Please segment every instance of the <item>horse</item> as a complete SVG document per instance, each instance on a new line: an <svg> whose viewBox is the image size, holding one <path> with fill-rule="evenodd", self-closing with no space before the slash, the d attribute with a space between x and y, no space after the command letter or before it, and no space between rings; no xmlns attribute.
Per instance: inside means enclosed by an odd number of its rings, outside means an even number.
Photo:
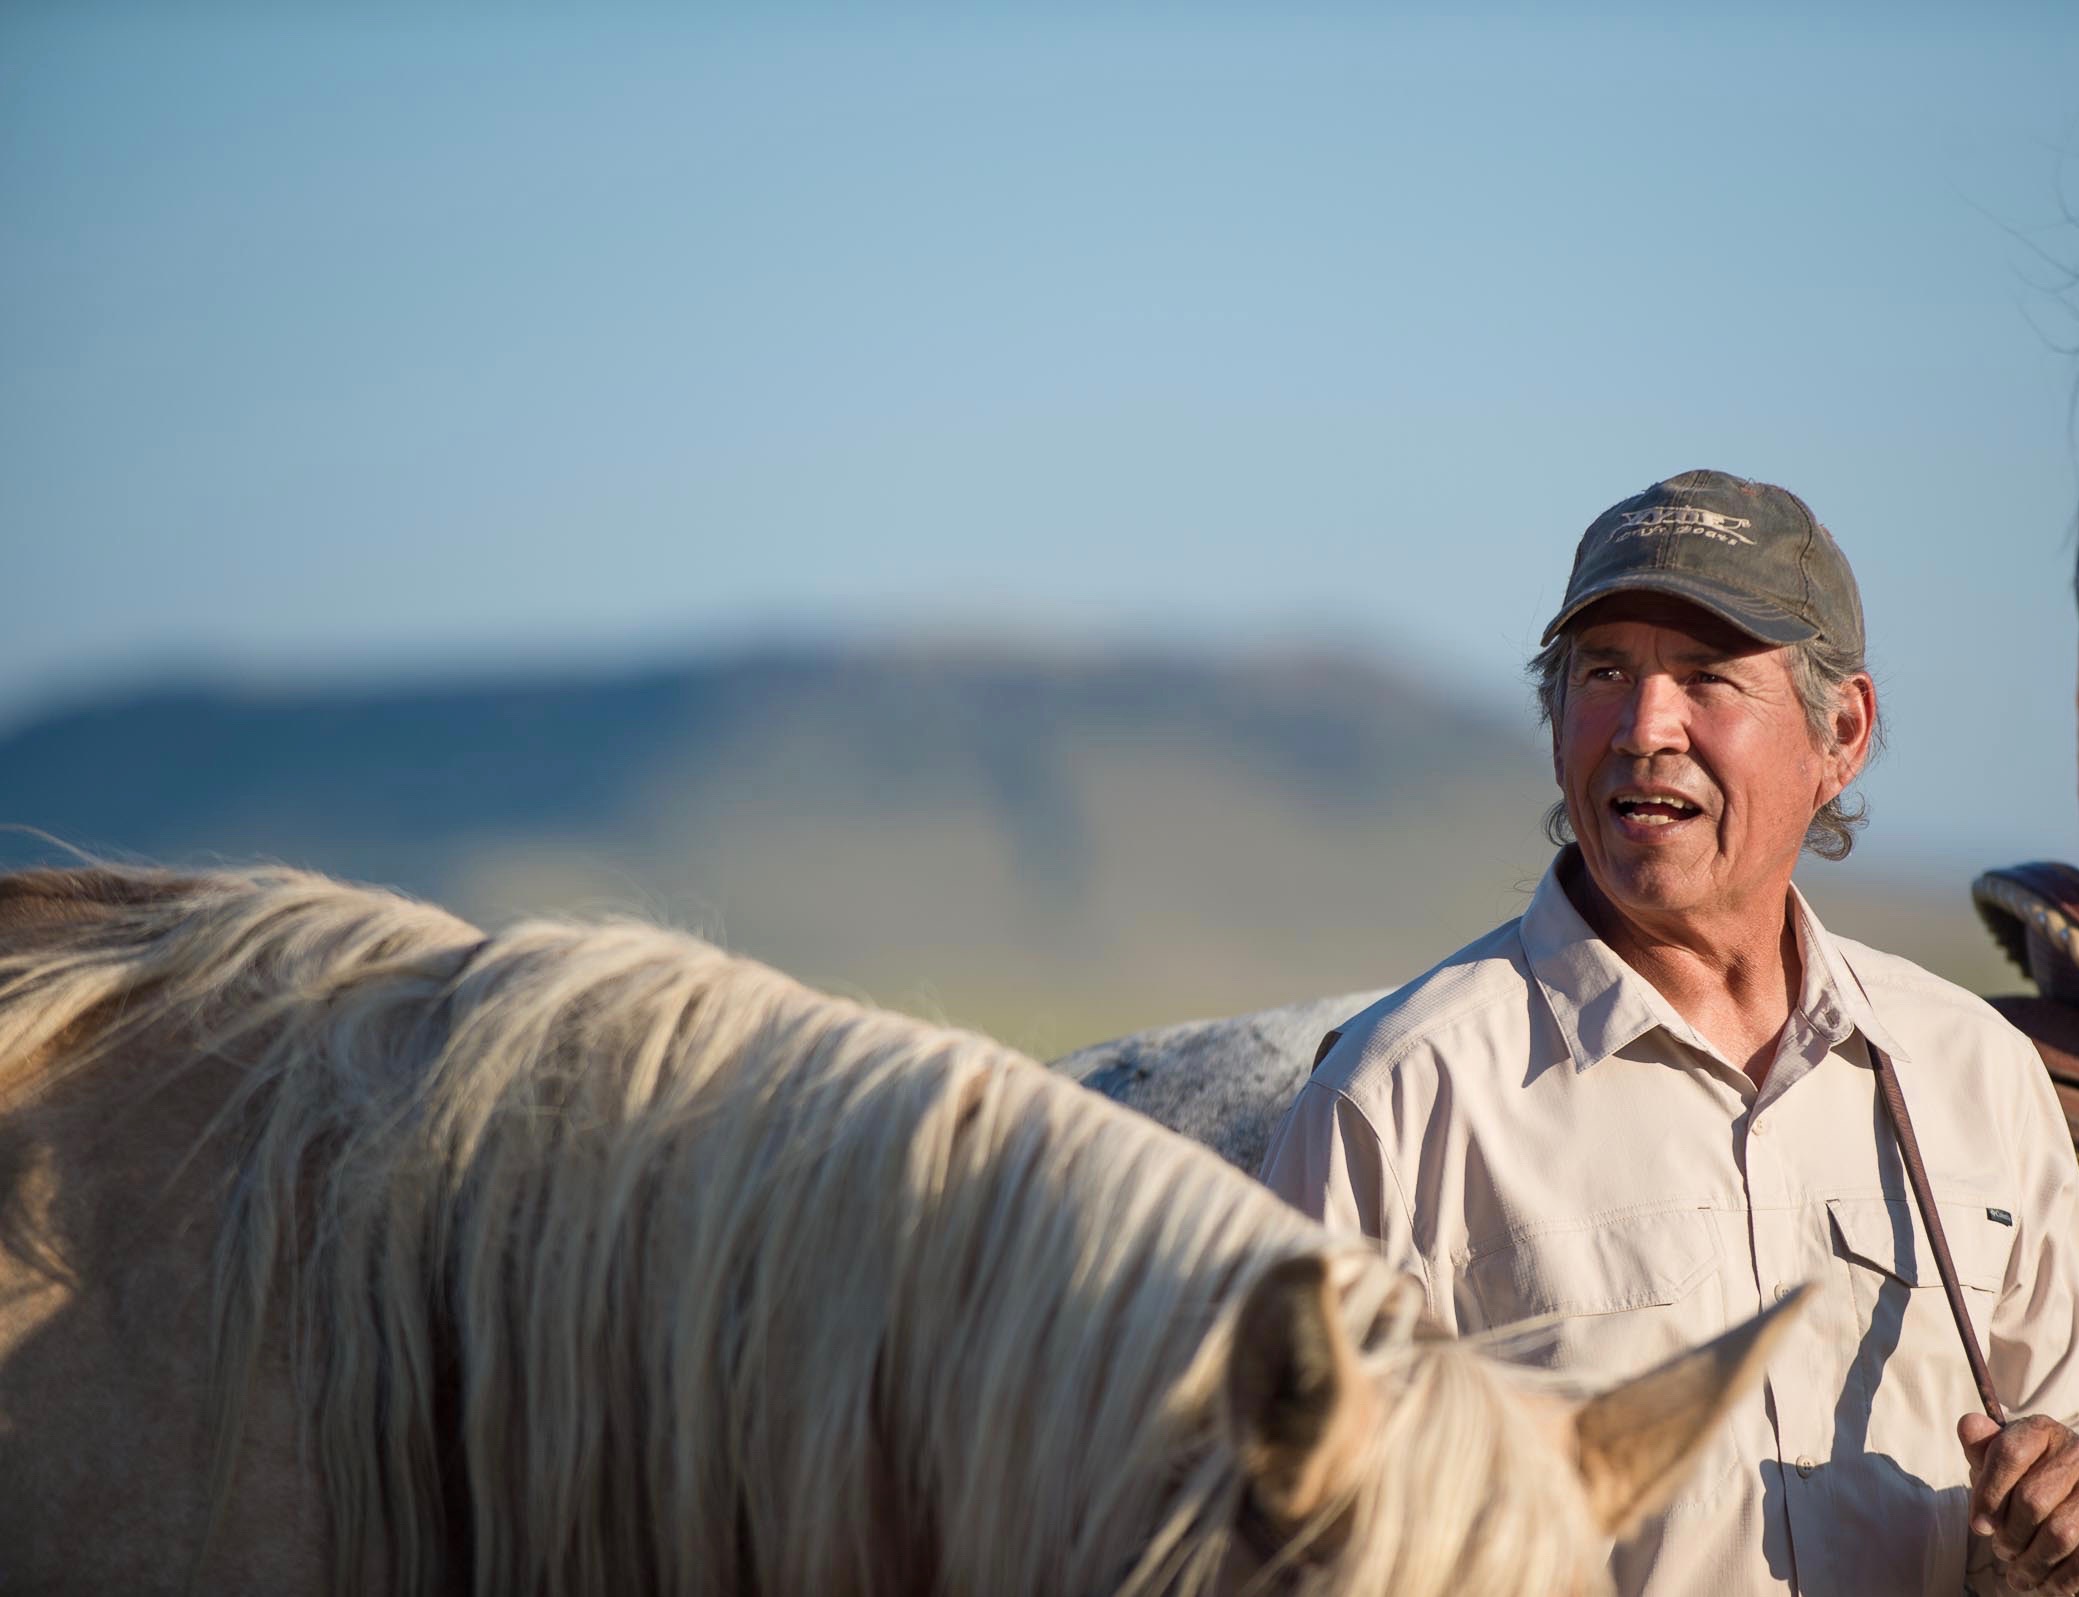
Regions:
<svg viewBox="0 0 2079 1597"><path fill-rule="evenodd" d="M1231 1017L1173 1023L1087 1046L1054 1061L1051 1068L1203 1145L1248 1174L1260 1168L1275 1126L1309 1077L1328 1033L1385 996L1384 990L1310 1000Z"/></svg>
<svg viewBox="0 0 2079 1597"><path fill-rule="evenodd" d="M1607 1393L1584 1398L1419 1324L1420 1291L1356 1238L1330 1236L1210 1153L989 1040L830 998L684 934L633 922L524 921L489 936L438 907L280 867L192 873L84 865L0 877L0 1588L58 1592L978 1594L1596 1594L1610 1542L1656 1509L1784 1330L1779 1312Z"/></svg>

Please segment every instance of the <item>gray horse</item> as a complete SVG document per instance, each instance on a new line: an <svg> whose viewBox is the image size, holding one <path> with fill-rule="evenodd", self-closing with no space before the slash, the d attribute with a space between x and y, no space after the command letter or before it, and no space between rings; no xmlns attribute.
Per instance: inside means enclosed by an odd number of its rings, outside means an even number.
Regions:
<svg viewBox="0 0 2079 1597"><path fill-rule="evenodd" d="M1093 1045L1056 1060L1055 1067L1105 1096L1132 1108L1210 1148L1251 1175L1259 1170L1272 1130L1310 1073L1324 1035L1383 996L1383 990L1309 1001L1234 1017L1173 1024Z"/></svg>

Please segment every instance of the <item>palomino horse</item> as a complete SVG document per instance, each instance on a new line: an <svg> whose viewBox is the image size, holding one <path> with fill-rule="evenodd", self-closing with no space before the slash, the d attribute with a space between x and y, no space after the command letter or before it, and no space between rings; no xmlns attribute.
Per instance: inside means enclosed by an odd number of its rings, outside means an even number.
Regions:
<svg viewBox="0 0 2079 1597"><path fill-rule="evenodd" d="M1655 1507L1784 1323L1756 1323L1617 1392L1577 1404L1473 1347L1418 1332L1412 1292L1357 1243L1321 1232L1210 1154L992 1043L829 999L695 940L642 925L525 923L490 938L437 909L284 869L196 875L88 869L0 878L0 1586L34 1591L974 1594L1297 1592L1578 1594L1599 1591L1609 1538Z"/></svg>

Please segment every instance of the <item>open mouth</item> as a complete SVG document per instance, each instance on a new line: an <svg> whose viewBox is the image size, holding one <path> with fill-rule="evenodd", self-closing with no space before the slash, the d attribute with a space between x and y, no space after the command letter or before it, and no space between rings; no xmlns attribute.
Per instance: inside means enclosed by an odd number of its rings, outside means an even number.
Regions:
<svg viewBox="0 0 2079 1597"><path fill-rule="evenodd" d="M1613 809L1623 818L1641 825L1658 827L1674 825L1701 814L1700 805L1673 792L1631 790L1618 793L1610 801Z"/></svg>

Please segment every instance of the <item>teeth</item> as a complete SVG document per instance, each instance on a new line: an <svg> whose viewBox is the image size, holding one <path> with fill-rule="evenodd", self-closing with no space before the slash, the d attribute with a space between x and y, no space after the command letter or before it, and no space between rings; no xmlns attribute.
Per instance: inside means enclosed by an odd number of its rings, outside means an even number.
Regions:
<svg viewBox="0 0 2079 1597"><path fill-rule="evenodd" d="M1627 808L1646 805L1660 805L1675 809L1685 814L1697 812L1698 806L1690 801L1670 795L1626 793L1615 796L1615 802L1618 806ZM1656 819L1664 822L1666 818L1650 817L1638 817L1642 819Z"/></svg>

